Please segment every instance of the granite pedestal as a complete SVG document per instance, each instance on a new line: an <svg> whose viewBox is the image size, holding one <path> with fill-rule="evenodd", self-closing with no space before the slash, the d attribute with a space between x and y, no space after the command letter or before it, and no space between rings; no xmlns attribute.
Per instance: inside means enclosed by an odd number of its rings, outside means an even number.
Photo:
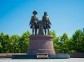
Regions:
<svg viewBox="0 0 84 62"><path fill-rule="evenodd" d="M42 54L40 53L44 54L42 53L47 54L55 54L55 51L53 45L53 37L49 35L32 35L31 34L30 39L29 43L30 42L29 47L28 51L29 49L28 54L31 55L35 55L39 53Z"/></svg>

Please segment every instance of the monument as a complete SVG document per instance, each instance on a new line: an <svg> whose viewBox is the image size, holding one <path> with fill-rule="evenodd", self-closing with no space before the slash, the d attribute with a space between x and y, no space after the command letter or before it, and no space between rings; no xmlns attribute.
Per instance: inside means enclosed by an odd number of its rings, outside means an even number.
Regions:
<svg viewBox="0 0 84 62"><path fill-rule="evenodd" d="M31 17L30 24L32 24L31 26L33 26L32 31L33 31L31 36L30 37L29 51L28 52L29 55L37 55L38 56L40 54L40 56L41 56L45 54L45 55L49 55L49 54L55 54L55 51L53 46L53 37L51 35L49 35L49 28L50 28L50 25L49 24L50 24L50 21L48 17L47 12L44 12L44 15L43 17L42 20L39 21L37 20L36 20L37 17L33 18ZM48 30L48 34L46 34L46 29ZM38 29L38 33L35 30ZM36 11L33 11L37 13ZM35 31L35 34L33 33ZM45 34L44 34L44 31L45 31ZM35 23L37 21L37 23ZM36 16L36 15L34 14ZM36 25L38 25L36 26ZM32 22L32 23L31 23ZM35 29L35 30L34 29Z"/></svg>
<svg viewBox="0 0 84 62"><path fill-rule="evenodd" d="M53 44L53 37L54 36L50 35L49 30L51 27L50 28L51 23L48 16L47 12L44 12L44 14L42 18L42 20L39 20L37 16L36 17L37 13L36 11L33 11L33 16L32 16L29 24L31 29L32 29L32 35L30 35L29 42L29 46L28 50L27 55L18 55L11 57L13 58L17 58L15 57L20 58L35 59L39 59L40 57L40 59L44 58L49 59L64 58L69 58L71 57L67 54L64 54L60 53L62 54L55 53L54 47Z"/></svg>

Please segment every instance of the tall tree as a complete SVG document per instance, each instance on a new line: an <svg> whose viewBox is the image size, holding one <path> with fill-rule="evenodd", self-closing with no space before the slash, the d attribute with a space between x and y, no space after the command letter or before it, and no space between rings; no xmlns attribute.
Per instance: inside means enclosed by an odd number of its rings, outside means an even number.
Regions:
<svg viewBox="0 0 84 62"><path fill-rule="evenodd" d="M60 38L60 42L59 47L60 45L60 52L64 52L64 53L68 52L68 44L67 44L69 40L68 36L65 32Z"/></svg>
<svg viewBox="0 0 84 62"><path fill-rule="evenodd" d="M19 50L18 46L19 42L20 36L16 35L12 35L11 37L10 35L10 48L9 46L10 52L15 52L16 54Z"/></svg>
<svg viewBox="0 0 84 62"><path fill-rule="evenodd" d="M78 30L73 34L72 39L74 43L74 48L72 48L78 52L84 52L84 42L83 38L84 40L84 35L82 31L80 30Z"/></svg>
<svg viewBox="0 0 84 62"><path fill-rule="evenodd" d="M19 43L19 47L20 49L21 47L20 52L27 52L29 45L29 38L30 34L27 30L26 32L24 32L20 39Z"/></svg>
<svg viewBox="0 0 84 62"><path fill-rule="evenodd" d="M0 43L1 49L0 47L1 51L0 52L4 53L5 52L9 52L8 48L9 44L8 43L9 39L9 35L1 33L0 36Z"/></svg>

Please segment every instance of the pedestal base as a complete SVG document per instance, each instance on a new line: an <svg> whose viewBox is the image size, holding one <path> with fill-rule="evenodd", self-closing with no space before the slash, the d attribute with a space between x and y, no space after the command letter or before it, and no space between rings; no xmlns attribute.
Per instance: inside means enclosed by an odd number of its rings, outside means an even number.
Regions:
<svg viewBox="0 0 84 62"><path fill-rule="evenodd" d="M38 58L37 55L14 55L13 54L12 59L69 59L71 57L69 56L71 55L62 53L58 53L54 55L48 55L48 58Z"/></svg>
<svg viewBox="0 0 84 62"><path fill-rule="evenodd" d="M54 48L53 45L53 37L50 35L32 35L31 34L30 39L29 43L30 41L29 47L28 51L29 49L28 54L29 55L35 55L39 53L42 54L40 53L45 54L55 54Z"/></svg>

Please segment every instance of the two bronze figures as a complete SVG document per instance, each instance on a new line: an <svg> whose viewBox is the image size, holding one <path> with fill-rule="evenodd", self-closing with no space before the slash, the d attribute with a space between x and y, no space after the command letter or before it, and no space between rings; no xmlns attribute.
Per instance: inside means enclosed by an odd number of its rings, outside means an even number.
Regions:
<svg viewBox="0 0 84 62"><path fill-rule="evenodd" d="M32 29L32 35L38 35L36 34L40 35L44 35L44 32L46 36L47 32L49 35L49 31L51 23L48 16L47 12L44 12L44 14L42 18L42 20L39 20L37 16L36 17L37 13L36 11L33 11L33 16L32 16L29 24L31 29ZM37 32L38 29L38 34ZM47 31L46 32L46 30L47 30Z"/></svg>

